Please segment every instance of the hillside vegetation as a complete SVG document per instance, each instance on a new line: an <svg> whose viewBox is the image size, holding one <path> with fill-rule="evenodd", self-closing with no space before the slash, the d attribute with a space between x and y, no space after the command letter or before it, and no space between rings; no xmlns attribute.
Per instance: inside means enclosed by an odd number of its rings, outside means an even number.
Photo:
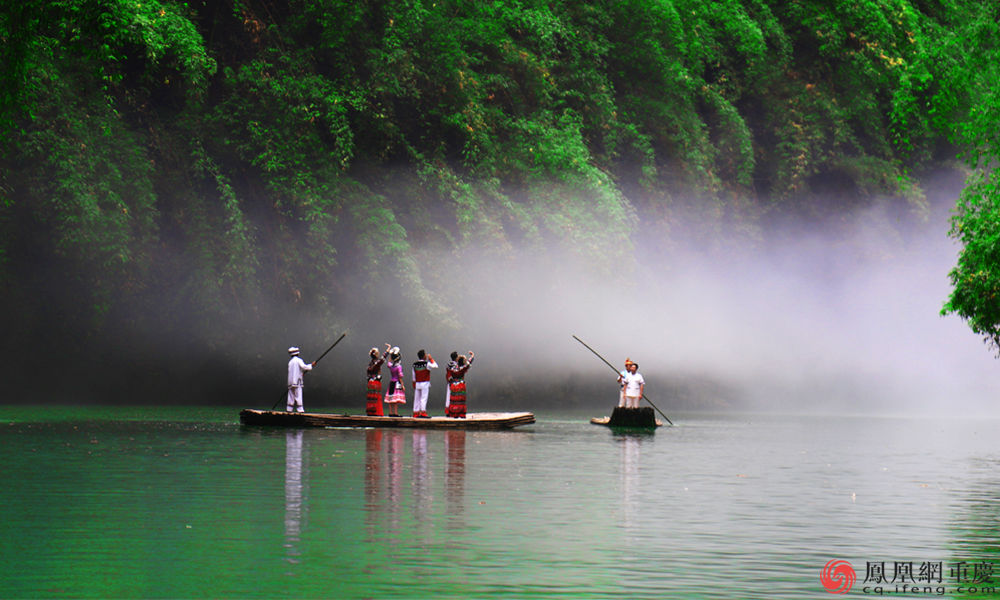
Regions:
<svg viewBox="0 0 1000 600"><path fill-rule="evenodd" d="M5 2L0 21L4 79L0 99L0 296L6 357L21 356L26 343L84 357L135 336L190 335L194 347L215 350L245 344L249 335L287 327L287 315L308 314L333 328L361 298L400 297L415 318L461 326L455 303L477 292L455 270L467 257L487 255L500 264L577 259L591 277L619 281L644 260L644 238L662 249L679 240L679 222L696 223L685 239L711 248L736 232L751 243L784 216L824 225L861 207L879 204L910 220L925 214L924 175L963 162L973 176L960 204L955 233L969 249L953 276L957 292L948 305L989 340L1000 335L996 187L990 167L996 159L997 8L971 1L690 0L511 2L52 0L34 3Z"/></svg>

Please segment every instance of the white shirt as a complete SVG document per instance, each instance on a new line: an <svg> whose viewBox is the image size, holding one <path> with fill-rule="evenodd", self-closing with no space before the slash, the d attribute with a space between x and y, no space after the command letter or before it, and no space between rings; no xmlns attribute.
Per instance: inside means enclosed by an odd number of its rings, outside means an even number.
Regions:
<svg viewBox="0 0 1000 600"><path fill-rule="evenodd" d="M288 387L303 387L303 373L312 369L312 365L304 362L299 356L293 356L288 364L288 376L287 383Z"/></svg>
<svg viewBox="0 0 1000 600"><path fill-rule="evenodd" d="M633 374L629 372L625 374L623 381L625 389L625 395L631 397L636 397L640 396L640 390L642 385L644 385L644 380L642 375L637 372Z"/></svg>

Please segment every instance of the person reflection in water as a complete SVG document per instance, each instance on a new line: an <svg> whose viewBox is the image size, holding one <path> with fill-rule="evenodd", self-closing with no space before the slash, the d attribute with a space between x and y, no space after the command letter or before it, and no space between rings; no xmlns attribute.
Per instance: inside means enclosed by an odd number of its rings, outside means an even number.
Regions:
<svg viewBox="0 0 1000 600"><path fill-rule="evenodd" d="M465 457L466 431L462 430L445 431L445 455L446 459L445 478L445 492L446 509L445 513L449 519L458 517L462 514L465 504L464 498L465 484Z"/></svg>
<svg viewBox="0 0 1000 600"><path fill-rule="evenodd" d="M640 483L641 445L641 436L626 434L620 438L621 448L621 465L620 474L621 482L623 521L626 527L631 527L637 524L641 513L639 498Z"/></svg>
<svg viewBox="0 0 1000 600"><path fill-rule="evenodd" d="M431 472L428 453L427 432L422 429L414 429L412 433L412 487L411 485L414 512L417 522L422 522L426 515L430 514L432 503Z"/></svg>
<svg viewBox="0 0 1000 600"><path fill-rule="evenodd" d="M315 363L306 363L299 357L300 349L293 346L288 349L288 352L291 357L288 364L288 370L287 381L288 391L286 409L289 412L304 412L303 399L304 373L312 369Z"/></svg>
<svg viewBox="0 0 1000 600"><path fill-rule="evenodd" d="M285 510L285 545L288 554L287 561L293 563L299 563L299 552L298 545L300 541L302 522L305 508L304 499L303 458L303 433L301 429L286 431Z"/></svg>

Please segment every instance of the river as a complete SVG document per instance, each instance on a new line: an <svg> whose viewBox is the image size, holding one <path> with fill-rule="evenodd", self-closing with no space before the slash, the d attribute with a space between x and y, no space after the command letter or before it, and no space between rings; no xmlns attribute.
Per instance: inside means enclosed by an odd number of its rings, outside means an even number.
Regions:
<svg viewBox="0 0 1000 600"><path fill-rule="evenodd" d="M3 463L0 598L26 598L797 598L831 597L823 586L843 584L854 575L850 597L918 597L998 597L1000 544L1000 420L751 414L670 414L677 426L642 435L620 434L587 422L602 411L536 413L537 424L504 432L337 429L286 430L241 427L236 407L137 407L34 408L0 407L0 459ZM823 579L824 566L834 559L851 564L845 578Z"/></svg>

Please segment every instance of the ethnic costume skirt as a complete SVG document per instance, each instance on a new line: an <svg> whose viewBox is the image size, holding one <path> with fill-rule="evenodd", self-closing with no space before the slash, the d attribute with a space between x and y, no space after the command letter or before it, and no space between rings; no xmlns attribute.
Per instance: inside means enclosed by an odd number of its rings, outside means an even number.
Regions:
<svg viewBox="0 0 1000 600"><path fill-rule="evenodd" d="M366 412L367 416L383 416L383 409L381 395L381 380L377 378L375 379L368 379L367 387Z"/></svg>
<svg viewBox="0 0 1000 600"><path fill-rule="evenodd" d="M390 381L388 390L385 395L385 403L401 403L405 404L406 400L404 389L395 381Z"/></svg>
<svg viewBox="0 0 1000 600"><path fill-rule="evenodd" d="M449 382L450 398L450 403L446 410L446 416L454 418L466 418L466 384L463 380Z"/></svg>

